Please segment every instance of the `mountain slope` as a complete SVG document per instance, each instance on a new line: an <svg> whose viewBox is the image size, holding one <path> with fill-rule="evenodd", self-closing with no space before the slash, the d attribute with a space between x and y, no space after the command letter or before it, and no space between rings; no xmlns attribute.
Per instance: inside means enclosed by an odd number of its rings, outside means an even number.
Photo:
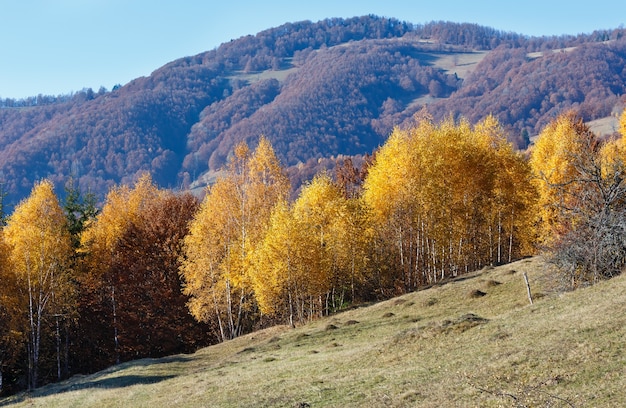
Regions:
<svg viewBox="0 0 626 408"><path fill-rule="evenodd" d="M218 170L224 163L227 155L238 141L245 140L251 142L263 134L270 138L285 164L293 165L313 157L317 158L339 154L356 154L368 152L380 145L391 130L391 125L377 129L372 119L380 118L384 102L390 98L408 101L428 93L429 81L441 82L442 93L457 87L457 80L422 63L431 57L423 51L426 47L413 42L370 40L318 51L284 81L278 95L249 115L234 123L217 136L211 132L191 131L190 140L200 139L212 144L219 138L219 143L208 159L209 170ZM203 129L209 128L203 123L211 123L214 119L213 115L206 114L199 123ZM250 106L245 101L235 104L243 107ZM271 83L276 84L277 80L267 80L259 84ZM214 110L212 105L207 110Z"/></svg>
<svg viewBox="0 0 626 408"><path fill-rule="evenodd" d="M189 406L347 407L376 406L412 407L417 406L622 406L626 401L626 351L622 345L626 332L626 275L568 294L555 292L550 286L551 272L538 257L468 275L457 280L384 302L338 314L295 329L279 326L201 350L194 354L126 363L95 374L44 387L29 395L19 395L0 401L0 405L61 407L70 406ZM534 305L529 304L523 277L524 272L528 274L534 297Z"/></svg>
<svg viewBox="0 0 626 408"><path fill-rule="evenodd" d="M510 132L510 139L522 148L559 110L577 109L586 120L602 119L621 109L626 79L626 30L602 31L586 35L551 38L529 38L476 25L439 22L419 25L373 16L329 20L291 23L226 43L214 50L171 62L150 74L109 92L89 90L61 97L40 96L21 101L0 100L0 178L8 204L15 204L29 193L34 181L47 176L60 188L71 177L102 198L112 184L131 182L139 173L149 171L161 186L176 188L202 184L202 174L214 174L225 162L234 145L244 140L253 145L262 133L271 141L284 165L294 167L325 158L369 153L383 143L393 126L404 124L426 105L436 120L452 114L475 120L493 112Z"/></svg>
<svg viewBox="0 0 626 408"><path fill-rule="evenodd" d="M465 81L462 88L447 100L436 104L432 109L436 116L448 114L461 115L474 122L483 118L486 112L492 113L507 126L513 135L525 132L530 135L535 135L562 111L575 110L587 121L609 116L616 106L623 107L619 98L626 93L626 40L602 43L589 43L567 49L550 50L542 53L528 53L525 48L511 49L504 46L491 52Z"/></svg>

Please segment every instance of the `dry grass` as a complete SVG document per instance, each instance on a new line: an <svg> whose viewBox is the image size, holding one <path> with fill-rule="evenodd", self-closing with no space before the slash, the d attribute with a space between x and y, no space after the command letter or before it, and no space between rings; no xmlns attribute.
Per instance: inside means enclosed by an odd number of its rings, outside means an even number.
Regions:
<svg viewBox="0 0 626 408"><path fill-rule="evenodd" d="M587 124L594 133L599 136L613 135L618 131L619 127L619 119L615 116L610 116L603 118L594 120L587 123Z"/></svg>
<svg viewBox="0 0 626 408"><path fill-rule="evenodd" d="M30 395L20 395L0 403L26 407L290 407L435 407L444 406L467 407L536 406L566 407L575 406L625 406L626 399L626 275L576 292L558 293L548 286L550 272L538 257L509 265L481 271L471 276L370 306L351 310L296 329L276 327L202 350L192 355L126 363L96 374L45 387ZM529 306L522 275L528 273L533 292L544 294ZM489 293L476 299L467 295L475 289Z"/></svg>
<svg viewBox="0 0 626 408"><path fill-rule="evenodd" d="M474 52L469 52L447 53L437 54L437 59L434 65L450 74L455 74L460 78L465 79L485 57L490 52L486 51L472 51Z"/></svg>
<svg viewBox="0 0 626 408"><path fill-rule="evenodd" d="M297 72L299 68L291 66L283 69L275 70L270 69L258 72L246 73L242 71L238 71L233 75L227 78L232 79L238 79L246 81L251 84L264 80L272 79L276 79L280 82L282 82L291 74Z"/></svg>
<svg viewBox="0 0 626 408"><path fill-rule="evenodd" d="M428 57L428 61L434 67L440 69L449 74L456 74L458 78L465 79L473 72L476 67L485 57L489 51L473 51L475 52L433 53L424 53L424 57ZM436 98L429 95L421 95L410 102L408 106L428 105L445 98Z"/></svg>

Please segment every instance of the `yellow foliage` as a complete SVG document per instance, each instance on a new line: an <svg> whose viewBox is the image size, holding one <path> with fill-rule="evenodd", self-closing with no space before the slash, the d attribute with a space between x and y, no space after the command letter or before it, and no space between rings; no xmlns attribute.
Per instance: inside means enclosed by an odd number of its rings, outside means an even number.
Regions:
<svg viewBox="0 0 626 408"><path fill-rule="evenodd" d="M332 181L328 174L324 173L316 176L309 184L305 185L291 208L283 199L274 207L267 231L255 252L255 267L253 271L254 292L261 311L270 315L288 316L290 324L294 324L294 318L301 322L339 307L347 291L351 291L351 299L355 297L355 285L363 281L366 259L367 231L364 216L357 199L347 199L339 186Z"/></svg>
<svg viewBox="0 0 626 408"><path fill-rule="evenodd" d="M5 365L10 365L21 357L21 345L27 332L27 315L24 313L27 307L26 299L20 295L21 289L18 285L17 278L9 262L9 248L5 241L3 228L0 225L0 339L0 355Z"/></svg>
<svg viewBox="0 0 626 408"><path fill-rule="evenodd" d="M282 200L286 199L290 189L290 183L268 139L262 136L259 141L258 145L249 161L248 169L249 173L248 190L249 221L252 225L249 229L251 235L249 237L252 242L257 242L262 236L268 223L273 206Z"/></svg>
<svg viewBox="0 0 626 408"><path fill-rule="evenodd" d="M65 271L70 256L72 252L69 233L66 227L66 218L56 196L51 182L44 180L34 187L29 197L17 206L14 212L9 218L4 234L9 249L11 266L20 279L29 280L32 285L52 285L51 289L61 282L54 275Z"/></svg>
<svg viewBox="0 0 626 408"><path fill-rule="evenodd" d="M409 197L416 197L416 183L419 179L419 163L413 161L417 152L415 152L410 133L395 128L384 145L377 151L374 165L370 167L364 184L363 199L369 208L373 211L372 215L381 223L385 220L390 220L397 215L397 211L407 211L403 204L409 203Z"/></svg>
<svg viewBox="0 0 626 408"><path fill-rule="evenodd" d="M621 174L624 168L626 161L626 146L621 139L612 139L603 144L599 152L599 157L601 158L602 168L602 174L603 178L607 178L612 177L616 174Z"/></svg>
<svg viewBox="0 0 626 408"><path fill-rule="evenodd" d="M11 279L17 289L17 307L22 315L28 317L22 321L21 332L28 333L29 371L30 386L37 387L37 382L41 340L47 327L45 323L54 314L71 312L74 306L73 297L73 287L69 262L73 251L70 234L67 228L65 215L54 192L52 182L45 180L35 185L29 197L20 203L10 217L3 232L12 273Z"/></svg>
<svg viewBox="0 0 626 408"><path fill-rule="evenodd" d="M22 313L23 305L19 305L19 300L17 282L17 277L14 269L10 263L10 248L5 239L4 229L0 226L0 313L7 313L9 318ZM4 335L8 332L8 328L0 326L0 336Z"/></svg>
<svg viewBox="0 0 626 408"><path fill-rule="evenodd" d="M342 247L345 237L345 222L348 210L347 201L339 188L332 181L326 173L322 173L314 178L312 182L304 187L294 205L293 210L294 218L298 226L298 232L301 236L302 251L308 255L304 263L308 271L307 283L310 296L320 296L326 293L331 289L335 272L338 267L336 263L338 254L342 251Z"/></svg>
<svg viewBox="0 0 626 408"><path fill-rule="evenodd" d="M200 321L207 321L211 311L225 302L225 279L227 271L223 271L223 262L228 255L231 244L236 238L236 232L234 224L229 222L232 214L232 209L227 200L235 195L233 182L223 179L207 190L207 194L191 224L189 232L184 242L186 255L182 261L181 272L185 280L184 293L191 296L190 305L190 311L195 318Z"/></svg>
<svg viewBox="0 0 626 408"><path fill-rule="evenodd" d="M132 189L128 185L123 185L112 188L107 195L102 209L94 222L87 226L81 237L81 243L82 251L88 253L92 271L104 271L110 263L113 250L119 239L123 235L130 223L136 221L144 207L150 202L159 198L163 193L153 182L149 174L145 172L137 181Z"/></svg>
<svg viewBox="0 0 626 408"><path fill-rule="evenodd" d="M185 257L182 261L181 274L185 283L184 292L191 297L189 304L190 310L196 319L206 321L216 318L223 339L236 337L241 329L241 315L250 308L253 282L251 276L254 250L264 236L274 205L286 197L289 190L289 183L269 142L261 136L258 147L251 153L245 142L236 146L234 154L227 167L226 175L209 188L199 211L190 226L190 232L185 241Z"/></svg>
<svg viewBox="0 0 626 408"><path fill-rule="evenodd" d="M571 112L558 117L544 128L537 139L531 153L529 162L534 175L533 182L538 192L538 200L537 223L539 227L539 244L549 244L556 239L571 225L576 223L575 219L562 219L560 208L572 208L579 197L581 186L576 180L585 161L592 160L596 154L596 144L595 137L585 125Z"/></svg>
<svg viewBox="0 0 626 408"><path fill-rule="evenodd" d="M456 123L450 118L437 125L426 119L408 130L395 129L388 141L378 152L364 184L363 200L369 210L380 239L396 251L396 285L410 291L420 284L429 282L492 262L496 262L522 254L522 234L513 232L529 228L527 214L533 195L527 179L528 168L523 165L523 159L505 139L504 133L496 119L490 116L473 127L465 120Z"/></svg>
<svg viewBox="0 0 626 408"><path fill-rule="evenodd" d="M274 208L271 215L267 233L255 251L254 256L254 267L252 271L252 279L255 296L260 309L265 314L274 315L284 311L283 307L294 307L292 302L296 299L295 291L299 278L298 274L302 269L299 263L301 260L298 253L299 243L297 239L297 227L288 204L285 200L281 200Z"/></svg>
<svg viewBox="0 0 626 408"><path fill-rule="evenodd" d="M622 113L619 118L619 132L621 136L622 134L622 143L626 143L626 108Z"/></svg>

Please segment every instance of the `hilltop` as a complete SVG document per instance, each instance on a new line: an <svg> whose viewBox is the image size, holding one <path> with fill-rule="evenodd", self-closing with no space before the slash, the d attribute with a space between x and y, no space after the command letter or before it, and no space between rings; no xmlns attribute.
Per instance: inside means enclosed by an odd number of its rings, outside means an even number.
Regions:
<svg viewBox="0 0 626 408"><path fill-rule="evenodd" d="M90 190L102 198L112 185L133 182L142 172L150 172L160 186L170 188L200 188L215 177L236 144L242 141L254 146L262 133L270 140L296 187L322 166L332 167L337 157L368 155L385 141L393 127L409 124L416 113L426 108L435 119L463 116L473 122L493 113L509 133L509 139L522 150L533 136L560 112L574 108L586 122L611 117L622 110L626 79L626 42L623 29L599 31L586 35L535 38L465 23L436 22L420 25L389 18L365 16L352 18L289 23L229 42L198 55L181 58L156 69L150 76L138 78L111 91L87 89L72 95L51 96L41 95L23 100L0 99L0 181L9 208L27 196L35 181L46 177L55 183L59 192L71 176L84 191ZM609 134L616 129L611 120L603 128Z"/></svg>
<svg viewBox="0 0 626 408"><path fill-rule="evenodd" d="M194 354L127 362L88 376L80 376L35 390L32 394L20 394L0 401L0 406L58 407L177 406L353 407L370 406L419 407L442 406L619 406L626 402L626 384L623 373L626 357L622 342L626 332L626 275L572 292L559 292L552 269L540 258L536 257L493 268L489 268L390 300L349 310L294 329L284 326L277 326L200 350ZM529 305L523 273L528 275L535 303Z"/></svg>

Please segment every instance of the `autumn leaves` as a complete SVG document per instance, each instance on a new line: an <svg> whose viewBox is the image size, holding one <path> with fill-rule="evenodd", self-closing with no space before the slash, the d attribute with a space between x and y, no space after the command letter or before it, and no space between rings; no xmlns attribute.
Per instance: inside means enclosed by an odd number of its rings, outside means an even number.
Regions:
<svg viewBox="0 0 626 408"><path fill-rule="evenodd" d="M582 121L571 114L562 115L544 129L535 144L530 161L535 175L533 183L538 192L537 215L537 243L550 254L551 258L559 267L570 286L585 285L621 273L626 264L626 148L624 136L626 136L626 112L620 118L621 139L599 140Z"/></svg>
<svg viewBox="0 0 626 408"><path fill-rule="evenodd" d="M364 185L363 199L368 210L371 225L376 231L375 239L385 248L390 259L381 266L390 268L395 286L401 291L406 291L494 263L505 262L528 253L531 201L533 197L529 183L530 170L521 154L514 151L495 120L490 117L473 127L466 122L456 124L449 120L437 125L425 119L412 128L407 130L396 129L378 153Z"/></svg>
<svg viewBox="0 0 626 408"><path fill-rule="evenodd" d="M8 346L14 350L4 350L15 353L15 338L26 334L29 346L27 351L29 387L37 387L42 338L49 319L56 315L63 315L71 313L73 302L70 270L71 244L70 234L66 227L65 215L54 192L52 182L44 181L35 186L29 199L16 208L0 237L4 239L6 245L3 262L0 266L0 281L3 286L0 308L7 308L7 320L3 325L0 341L3 349ZM4 357L12 359L12 353L8 353ZM11 287L16 291L6 291Z"/></svg>
<svg viewBox="0 0 626 408"><path fill-rule="evenodd" d="M611 248L602 247L602 236L616 237L616 231L626 231L626 221L620 218L624 203L624 149L621 140L602 143L572 114L561 115L543 131L529 155L513 150L497 120L490 116L476 125L448 120L438 124L422 117L410 129L395 129L368 167L362 184L347 190L325 173L316 176L291 204L287 199L287 184L269 143L264 138L252 155L243 146L234 156L226 176L210 189L200 212L195 217L185 246L186 254L182 275L193 315L200 320L217 320L223 340L238 335L247 320L259 312L293 324L333 312L347 303L396 295L492 264L504 263L536 252L538 248L571 254L568 260L582 281L588 279L581 271L600 267L576 257L592 257L564 247L583 236L598 244L596 254L612 255L612 272L626 263L624 240L613 239ZM593 280L611 273L592 272Z"/></svg>
<svg viewBox="0 0 626 408"><path fill-rule="evenodd" d="M327 174L320 174L304 187L293 203L287 201L288 186L269 143L264 138L252 154L243 146L238 147L226 175L210 188L185 240L185 257L181 271L184 281L184 292L190 296L190 310L197 319L218 322L222 339L234 338L257 310L292 324L330 313L350 302L391 296L496 262L505 262L531 252L531 210L535 196L530 181L530 168L522 155L513 151L496 121L491 117L473 127L464 121L458 124L448 121L438 125L426 119L409 130L396 129L377 155L358 194L349 194Z"/></svg>
<svg viewBox="0 0 626 408"><path fill-rule="evenodd" d="M189 307L193 316L202 321L213 321L217 323L221 340L237 337L245 328L249 328L251 320L249 314L254 310L252 306L254 299L252 267L254 253L266 230L272 210L277 203L285 200L289 190L289 184L267 139L261 138L258 146L252 154L246 145L238 145L228 166L226 175L209 188L201 207L190 226L190 233L185 239L185 254L181 270L185 283L183 291L191 297Z"/></svg>
<svg viewBox="0 0 626 408"><path fill-rule="evenodd" d="M359 171L344 163L337 178L324 172L305 185L294 200L289 199L290 184L268 140L262 137L253 151L245 143L237 146L221 178L207 190L202 203L190 196L160 189L145 175L132 187L113 187L97 217L69 217L58 201L49 182L37 183L29 198L19 205L0 234L0 367L15 367L23 349L27 351L30 386L37 386L42 343L48 344L47 367L54 353L48 345L71 339L74 348L71 354L56 348L56 359L70 361L85 371L120 360L191 350L205 339L225 341L267 323L280 322L295 325L337 310L351 303L384 298L416 289L490 264L505 263L544 248L562 256L557 260L573 283L593 281L619 272L626 264L626 189L624 185L626 150L622 139L601 142L575 116L565 114L546 127L527 156L512 149L497 121L492 116L475 125L447 120L439 124L422 117L410 129L395 129L370 163ZM62 318L66 335L54 334L54 318ZM68 221L84 220L76 228L68 229ZM626 115L622 115L620 132L626 133Z"/></svg>

